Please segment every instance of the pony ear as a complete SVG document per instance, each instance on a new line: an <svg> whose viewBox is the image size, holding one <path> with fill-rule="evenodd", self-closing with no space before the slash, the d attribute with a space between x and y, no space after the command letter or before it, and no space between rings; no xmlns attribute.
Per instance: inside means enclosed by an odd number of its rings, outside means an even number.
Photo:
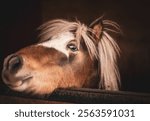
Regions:
<svg viewBox="0 0 150 121"><path fill-rule="evenodd" d="M120 50L116 42L107 32L107 30L112 32L116 32L116 28L117 29L120 27L115 22L108 20L102 20L101 16L100 18L99 18L93 22L90 26L93 30L93 34L95 34L95 35L98 40L98 44L97 48L98 52L99 70L100 80L99 87L103 89L110 90L119 90L120 80L120 75L118 70L117 61L117 56L119 55L120 51ZM111 28L105 28L105 26L109 27ZM115 29L112 29L113 28Z"/></svg>
<svg viewBox="0 0 150 121"><path fill-rule="evenodd" d="M98 39L100 39L102 34L103 29L102 18L103 16L99 18L92 22L89 27L93 30L93 34L92 32L93 36L94 36Z"/></svg>
<svg viewBox="0 0 150 121"><path fill-rule="evenodd" d="M97 24L93 26L93 30L94 34L98 40L99 39L101 38L102 30L102 25L101 24Z"/></svg>

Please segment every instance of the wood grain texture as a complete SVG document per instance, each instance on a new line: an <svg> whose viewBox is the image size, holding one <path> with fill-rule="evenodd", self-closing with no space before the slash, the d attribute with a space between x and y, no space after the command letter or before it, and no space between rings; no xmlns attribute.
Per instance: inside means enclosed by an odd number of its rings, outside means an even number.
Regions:
<svg viewBox="0 0 150 121"><path fill-rule="evenodd" d="M5 104L60 104L64 103L85 104L150 104L150 94L142 93L125 92L121 91L107 91L95 89L84 89L86 88L79 89L73 88L71 89L59 89L57 90L53 93L49 95L41 96L37 96L25 95L21 93L12 92L12 91L4 95L1 94L0 97L0 103Z"/></svg>

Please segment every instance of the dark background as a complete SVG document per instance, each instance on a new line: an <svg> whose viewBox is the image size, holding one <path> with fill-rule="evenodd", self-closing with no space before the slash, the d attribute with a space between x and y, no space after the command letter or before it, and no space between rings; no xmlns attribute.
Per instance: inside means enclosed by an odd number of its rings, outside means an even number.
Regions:
<svg viewBox="0 0 150 121"><path fill-rule="evenodd" d="M139 92L143 92L150 93L150 40L150 4L148 0L140 0L142 1L134 0L17 0L8 1L6 0L0 2L0 72L2 69L3 59L8 55L26 46L37 42L37 27L47 20L62 18L72 20L76 18L82 22L88 24L103 14L106 16L104 18L112 20L117 22L121 27L123 34L116 36L119 45L122 51L121 53L121 57L119 61L119 65L121 76L122 86L122 90L127 91ZM3 83L1 78L0 85L0 91L3 92L8 89Z"/></svg>

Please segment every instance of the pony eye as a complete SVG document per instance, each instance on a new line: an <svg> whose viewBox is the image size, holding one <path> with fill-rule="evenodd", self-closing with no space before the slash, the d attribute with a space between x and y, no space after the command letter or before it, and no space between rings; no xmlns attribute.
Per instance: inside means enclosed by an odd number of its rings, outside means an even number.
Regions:
<svg viewBox="0 0 150 121"><path fill-rule="evenodd" d="M68 48L72 51L74 52L79 50L78 49L76 45L74 44L68 44L67 47Z"/></svg>

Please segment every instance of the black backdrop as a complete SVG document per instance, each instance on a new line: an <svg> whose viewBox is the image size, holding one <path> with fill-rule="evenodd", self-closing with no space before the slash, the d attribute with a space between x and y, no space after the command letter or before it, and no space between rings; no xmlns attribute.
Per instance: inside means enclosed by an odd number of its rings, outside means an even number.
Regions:
<svg viewBox="0 0 150 121"><path fill-rule="evenodd" d="M150 34L150 4L148 0L140 0L142 1L134 0L74 0L17 0L9 1L5 0L0 2L0 72L2 69L3 59L9 54L14 52L23 47L36 42L37 40L37 33L36 29L39 25L48 20L58 18L73 19L77 18L83 22L88 24L98 17L104 14L106 19L110 19L117 22L121 27L123 34L117 37L118 43L120 46L122 51L121 53L121 57L119 61L122 85L122 90L128 91L141 92L150 92L150 88L149 84L150 80L150 38L149 40ZM0 81L0 91L5 91L6 88L2 81Z"/></svg>

